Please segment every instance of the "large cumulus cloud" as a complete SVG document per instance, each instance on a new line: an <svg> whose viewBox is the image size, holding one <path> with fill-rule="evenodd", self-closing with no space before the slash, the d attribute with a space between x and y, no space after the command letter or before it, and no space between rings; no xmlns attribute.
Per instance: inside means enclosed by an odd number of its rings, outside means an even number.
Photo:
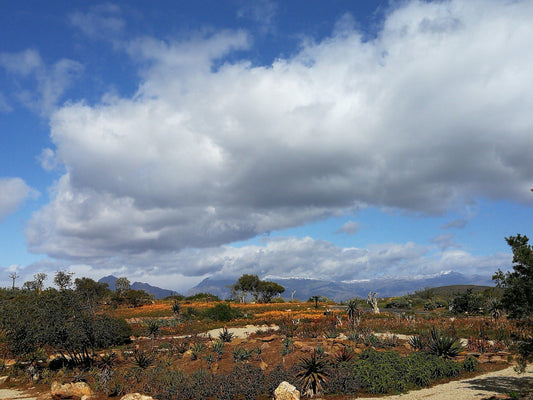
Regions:
<svg viewBox="0 0 533 400"><path fill-rule="evenodd" d="M175 257L183 249L209 248L337 214L366 205L394 208L420 214L435 214L477 198L506 199L529 202L533 159L528 152L533 146L533 99L532 2L453 1L432 3L410 2L388 13L376 38L366 42L358 31L346 28L319 42L304 41L298 53L267 65L253 65L245 59L224 63L227 54L248 49L254 42L245 32L227 31L182 41L163 41L142 37L127 45L127 53L139 62L141 80L136 95L130 98L107 97L105 102L91 105L81 102L63 106L51 118L51 137L56 147L55 157L67 170L56 186L52 202L36 213L26 232L30 249L60 258L96 263L116 257L158 260L162 265L176 262L180 271L200 275L207 269L178 263ZM332 271L346 260L332 261Z"/></svg>

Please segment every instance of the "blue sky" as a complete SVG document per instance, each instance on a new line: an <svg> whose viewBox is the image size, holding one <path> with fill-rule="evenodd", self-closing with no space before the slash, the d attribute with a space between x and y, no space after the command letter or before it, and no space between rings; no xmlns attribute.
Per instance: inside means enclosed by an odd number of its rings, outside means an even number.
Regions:
<svg viewBox="0 0 533 400"><path fill-rule="evenodd" d="M294 276L347 281L387 276L429 276L452 270L469 275L489 276L498 269L511 267L511 255L503 237L527 232L533 219L533 158L529 155L533 144L533 44L533 4L528 1L328 1L214 1L171 1L145 2L19 1L0 4L0 286L10 285L9 273L17 271L21 283L37 272L67 270L97 279L110 273L182 291L208 276L237 276L248 272L271 278Z"/></svg>

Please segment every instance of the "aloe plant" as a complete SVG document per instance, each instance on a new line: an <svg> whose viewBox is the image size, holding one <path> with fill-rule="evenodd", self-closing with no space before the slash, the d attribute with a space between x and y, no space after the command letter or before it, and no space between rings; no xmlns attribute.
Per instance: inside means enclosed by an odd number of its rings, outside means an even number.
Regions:
<svg viewBox="0 0 533 400"><path fill-rule="evenodd" d="M430 337L428 347L428 352L437 356L445 358L451 358L456 356L463 351L464 348L461 344L457 338L441 334L433 327Z"/></svg>
<svg viewBox="0 0 533 400"><path fill-rule="evenodd" d="M313 396L323 391L322 384L326 382L329 375L328 369L329 371L330 364L326 358L320 356L314 351L309 358L300 358L300 362L296 365L297 371L296 375L300 380L303 387L309 395Z"/></svg>

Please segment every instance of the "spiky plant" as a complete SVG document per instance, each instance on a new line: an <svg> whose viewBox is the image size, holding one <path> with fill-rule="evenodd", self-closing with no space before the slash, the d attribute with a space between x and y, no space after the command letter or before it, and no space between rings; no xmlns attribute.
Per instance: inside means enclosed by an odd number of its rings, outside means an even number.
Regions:
<svg viewBox="0 0 533 400"><path fill-rule="evenodd" d="M229 343L233 340L234 334L234 333L228 331L227 327L224 327L222 331L219 334L219 339L223 341L224 342Z"/></svg>
<svg viewBox="0 0 533 400"><path fill-rule="evenodd" d="M434 327L431 332L430 338L428 346L428 352L437 356L445 358L451 358L457 356L464 348L461 344L457 338L441 334Z"/></svg>
<svg viewBox="0 0 533 400"><path fill-rule="evenodd" d="M329 372L328 372L330 365L329 361L323 357L318 355L314 350L310 357L306 358L300 358L299 362L296 366L297 371L296 376L300 380L305 391L312 397L323 390L322 384L326 382Z"/></svg>
<svg viewBox="0 0 533 400"><path fill-rule="evenodd" d="M354 357L354 353L352 349L351 348L347 346L343 346L341 350L337 351L333 356L333 358L334 362L338 363L351 361Z"/></svg>

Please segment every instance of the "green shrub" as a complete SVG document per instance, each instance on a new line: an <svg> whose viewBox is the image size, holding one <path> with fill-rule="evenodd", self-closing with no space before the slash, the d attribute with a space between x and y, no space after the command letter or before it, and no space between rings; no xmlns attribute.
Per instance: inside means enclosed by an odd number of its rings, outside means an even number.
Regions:
<svg viewBox="0 0 533 400"><path fill-rule="evenodd" d="M359 377L355 372L352 364L348 362L342 362L340 363L335 363L329 371L329 375L324 385L324 392L327 394L335 394L352 395L356 394L360 387Z"/></svg>
<svg viewBox="0 0 533 400"><path fill-rule="evenodd" d="M478 369L479 361L474 357L469 355L463 360L462 365L462 369L465 371L470 372L474 371Z"/></svg>
<svg viewBox="0 0 533 400"><path fill-rule="evenodd" d="M221 321L226 322L231 320L242 316L241 312L237 310L232 308L229 303L218 303L213 307L206 309L203 314L204 317L209 318L215 321Z"/></svg>

